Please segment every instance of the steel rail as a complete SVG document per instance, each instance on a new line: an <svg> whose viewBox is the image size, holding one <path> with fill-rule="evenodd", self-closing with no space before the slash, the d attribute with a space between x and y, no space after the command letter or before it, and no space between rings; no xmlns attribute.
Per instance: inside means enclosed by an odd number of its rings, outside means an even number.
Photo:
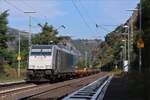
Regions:
<svg viewBox="0 0 150 100"><path fill-rule="evenodd" d="M76 79L74 80L70 80L65 82L61 82L53 84L46 84L38 85L34 87L35 86L31 87L33 86L30 87L30 86L26 88L22 88L13 90L6 91L0 94L0 99L5 100L11 100L22 99L30 97L33 98L31 97L37 96L46 92L56 90L54 89L58 89L64 87L69 86L77 82L81 82L82 80L84 83L85 79L85 78L81 78L80 80ZM90 78L95 77L95 75L91 76L90 76L86 78L86 79L92 79Z"/></svg>
<svg viewBox="0 0 150 100"><path fill-rule="evenodd" d="M77 91L76 91L62 99L65 100L102 100L109 84L113 76L105 76L101 78L100 78L92 83L82 88Z"/></svg>

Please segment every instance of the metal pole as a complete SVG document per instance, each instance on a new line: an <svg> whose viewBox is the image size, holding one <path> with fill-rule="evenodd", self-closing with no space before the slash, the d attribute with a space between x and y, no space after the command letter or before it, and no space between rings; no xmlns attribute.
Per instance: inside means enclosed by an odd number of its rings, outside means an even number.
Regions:
<svg viewBox="0 0 150 100"><path fill-rule="evenodd" d="M125 46L123 46L122 50L122 54L123 56L122 57L124 63L125 57Z"/></svg>
<svg viewBox="0 0 150 100"><path fill-rule="evenodd" d="M125 55L125 46L121 46L121 50L122 48L121 53L121 59L122 63L121 63L123 66L124 69L124 65ZM124 40L121 41L126 42Z"/></svg>
<svg viewBox="0 0 150 100"><path fill-rule="evenodd" d="M55 29L58 30L61 28L64 28L65 30L66 26L64 25L62 25L57 28Z"/></svg>
<svg viewBox="0 0 150 100"><path fill-rule="evenodd" d="M139 59L139 72L141 72L141 67L142 63L141 59L141 55L142 51L141 53L141 48L139 48L139 56L140 54Z"/></svg>
<svg viewBox="0 0 150 100"><path fill-rule="evenodd" d="M140 11L139 9L140 13L139 11L140 15L140 37L141 39L142 29L142 0L140 0ZM141 60L141 56L142 52L140 47L139 49L139 72L141 72L142 61Z"/></svg>
<svg viewBox="0 0 150 100"><path fill-rule="evenodd" d="M124 52L125 56L125 61L126 59L126 50L127 52L126 43L126 39L125 41L125 54Z"/></svg>
<svg viewBox="0 0 150 100"><path fill-rule="evenodd" d="M37 12L29 11L27 12L23 12L29 14L29 40L28 39L29 43L28 42L29 46L30 49L31 43L31 35L32 37L31 29L32 25L31 27L31 15L30 14L35 13Z"/></svg>
<svg viewBox="0 0 150 100"><path fill-rule="evenodd" d="M87 51L85 51L85 66L87 69Z"/></svg>
<svg viewBox="0 0 150 100"><path fill-rule="evenodd" d="M20 77L20 60L18 58L18 77ZM18 55L20 58L20 31L19 34L19 44Z"/></svg>
<svg viewBox="0 0 150 100"><path fill-rule="evenodd" d="M133 25L133 15L131 18L131 52L133 52L133 30L134 32Z"/></svg>
<svg viewBox="0 0 150 100"><path fill-rule="evenodd" d="M140 11L139 9L140 13L140 33L142 30L142 0L140 0ZM140 35L141 37L141 34Z"/></svg>
<svg viewBox="0 0 150 100"><path fill-rule="evenodd" d="M31 45L31 16L29 16L29 48Z"/></svg>
<svg viewBox="0 0 150 100"><path fill-rule="evenodd" d="M130 31L129 25L128 28L128 68L130 71L130 34L129 29Z"/></svg>
<svg viewBox="0 0 150 100"><path fill-rule="evenodd" d="M121 66L121 62L123 57L121 56L123 56L122 53L124 51L121 51L120 54L119 65L120 66Z"/></svg>

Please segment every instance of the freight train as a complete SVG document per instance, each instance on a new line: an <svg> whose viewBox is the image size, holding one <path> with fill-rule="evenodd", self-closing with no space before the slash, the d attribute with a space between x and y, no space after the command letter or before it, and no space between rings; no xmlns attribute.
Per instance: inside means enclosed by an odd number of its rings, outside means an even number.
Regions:
<svg viewBox="0 0 150 100"><path fill-rule="evenodd" d="M29 56L26 81L29 82L52 82L58 80L63 80L69 78L73 78L77 76L83 76L78 74L80 73L83 74L85 74L85 71L79 71L79 73L75 69L75 65L79 58L80 54L78 51L73 49L74 48L69 48L63 45L32 45L30 49ZM89 74L89 71L88 72Z"/></svg>

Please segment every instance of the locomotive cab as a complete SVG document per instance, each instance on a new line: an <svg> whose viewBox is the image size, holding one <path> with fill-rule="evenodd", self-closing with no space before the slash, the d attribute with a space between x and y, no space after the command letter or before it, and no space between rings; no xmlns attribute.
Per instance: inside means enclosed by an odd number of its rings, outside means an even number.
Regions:
<svg viewBox="0 0 150 100"><path fill-rule="evenodd" d="M31 49L30 55L29 58L29 65L28 69L52 69L52 49L33 49L35 48Z"/></svg>
<svg viewBox="0 0 150 100"><path fill-rule="evenodd" d="M27 72L27 79L30 80L35 81L33 80L37 81L41 80L46 81L45 79L49 79L47 78L50 77L50 76L52 72L52 45L47 45L47 46L45 45L41 46L37 45L33 45L30 49L29 58L29 62ZM44 76L48 76L48 77L44 77Z"/></svg>

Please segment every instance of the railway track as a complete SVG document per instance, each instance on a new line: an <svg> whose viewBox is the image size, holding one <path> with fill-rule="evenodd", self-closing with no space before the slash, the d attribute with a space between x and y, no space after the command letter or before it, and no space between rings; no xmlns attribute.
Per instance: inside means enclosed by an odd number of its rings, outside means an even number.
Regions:
<svg viewBox="0 0 150 100"><path fill-rule="evenodd" d="M105 76L101 78L100 78L92 83L82 88L75 92L74 92L63 99L64 100L103 100L104 95L107 88L113 76Z"/></svg>
<svg viewBox="0 0 150 100"><path fill-rule="evenodd" d="M27 99L40 98L42 100L44 98L59 98L65 95L70 94L70 93L75 91L80 88L92 82L92 81L97 79L97 77L101 77L107 74L105 73L98 73L100 74L92 75L87 77L76 79L66 81L62 82L60 82L52 84L44 84L38 85L32 84L31 86L31 84L27 86L16 88L7 90L7 88L5 91L0 90L0 100L10 100Z"/></svg>

